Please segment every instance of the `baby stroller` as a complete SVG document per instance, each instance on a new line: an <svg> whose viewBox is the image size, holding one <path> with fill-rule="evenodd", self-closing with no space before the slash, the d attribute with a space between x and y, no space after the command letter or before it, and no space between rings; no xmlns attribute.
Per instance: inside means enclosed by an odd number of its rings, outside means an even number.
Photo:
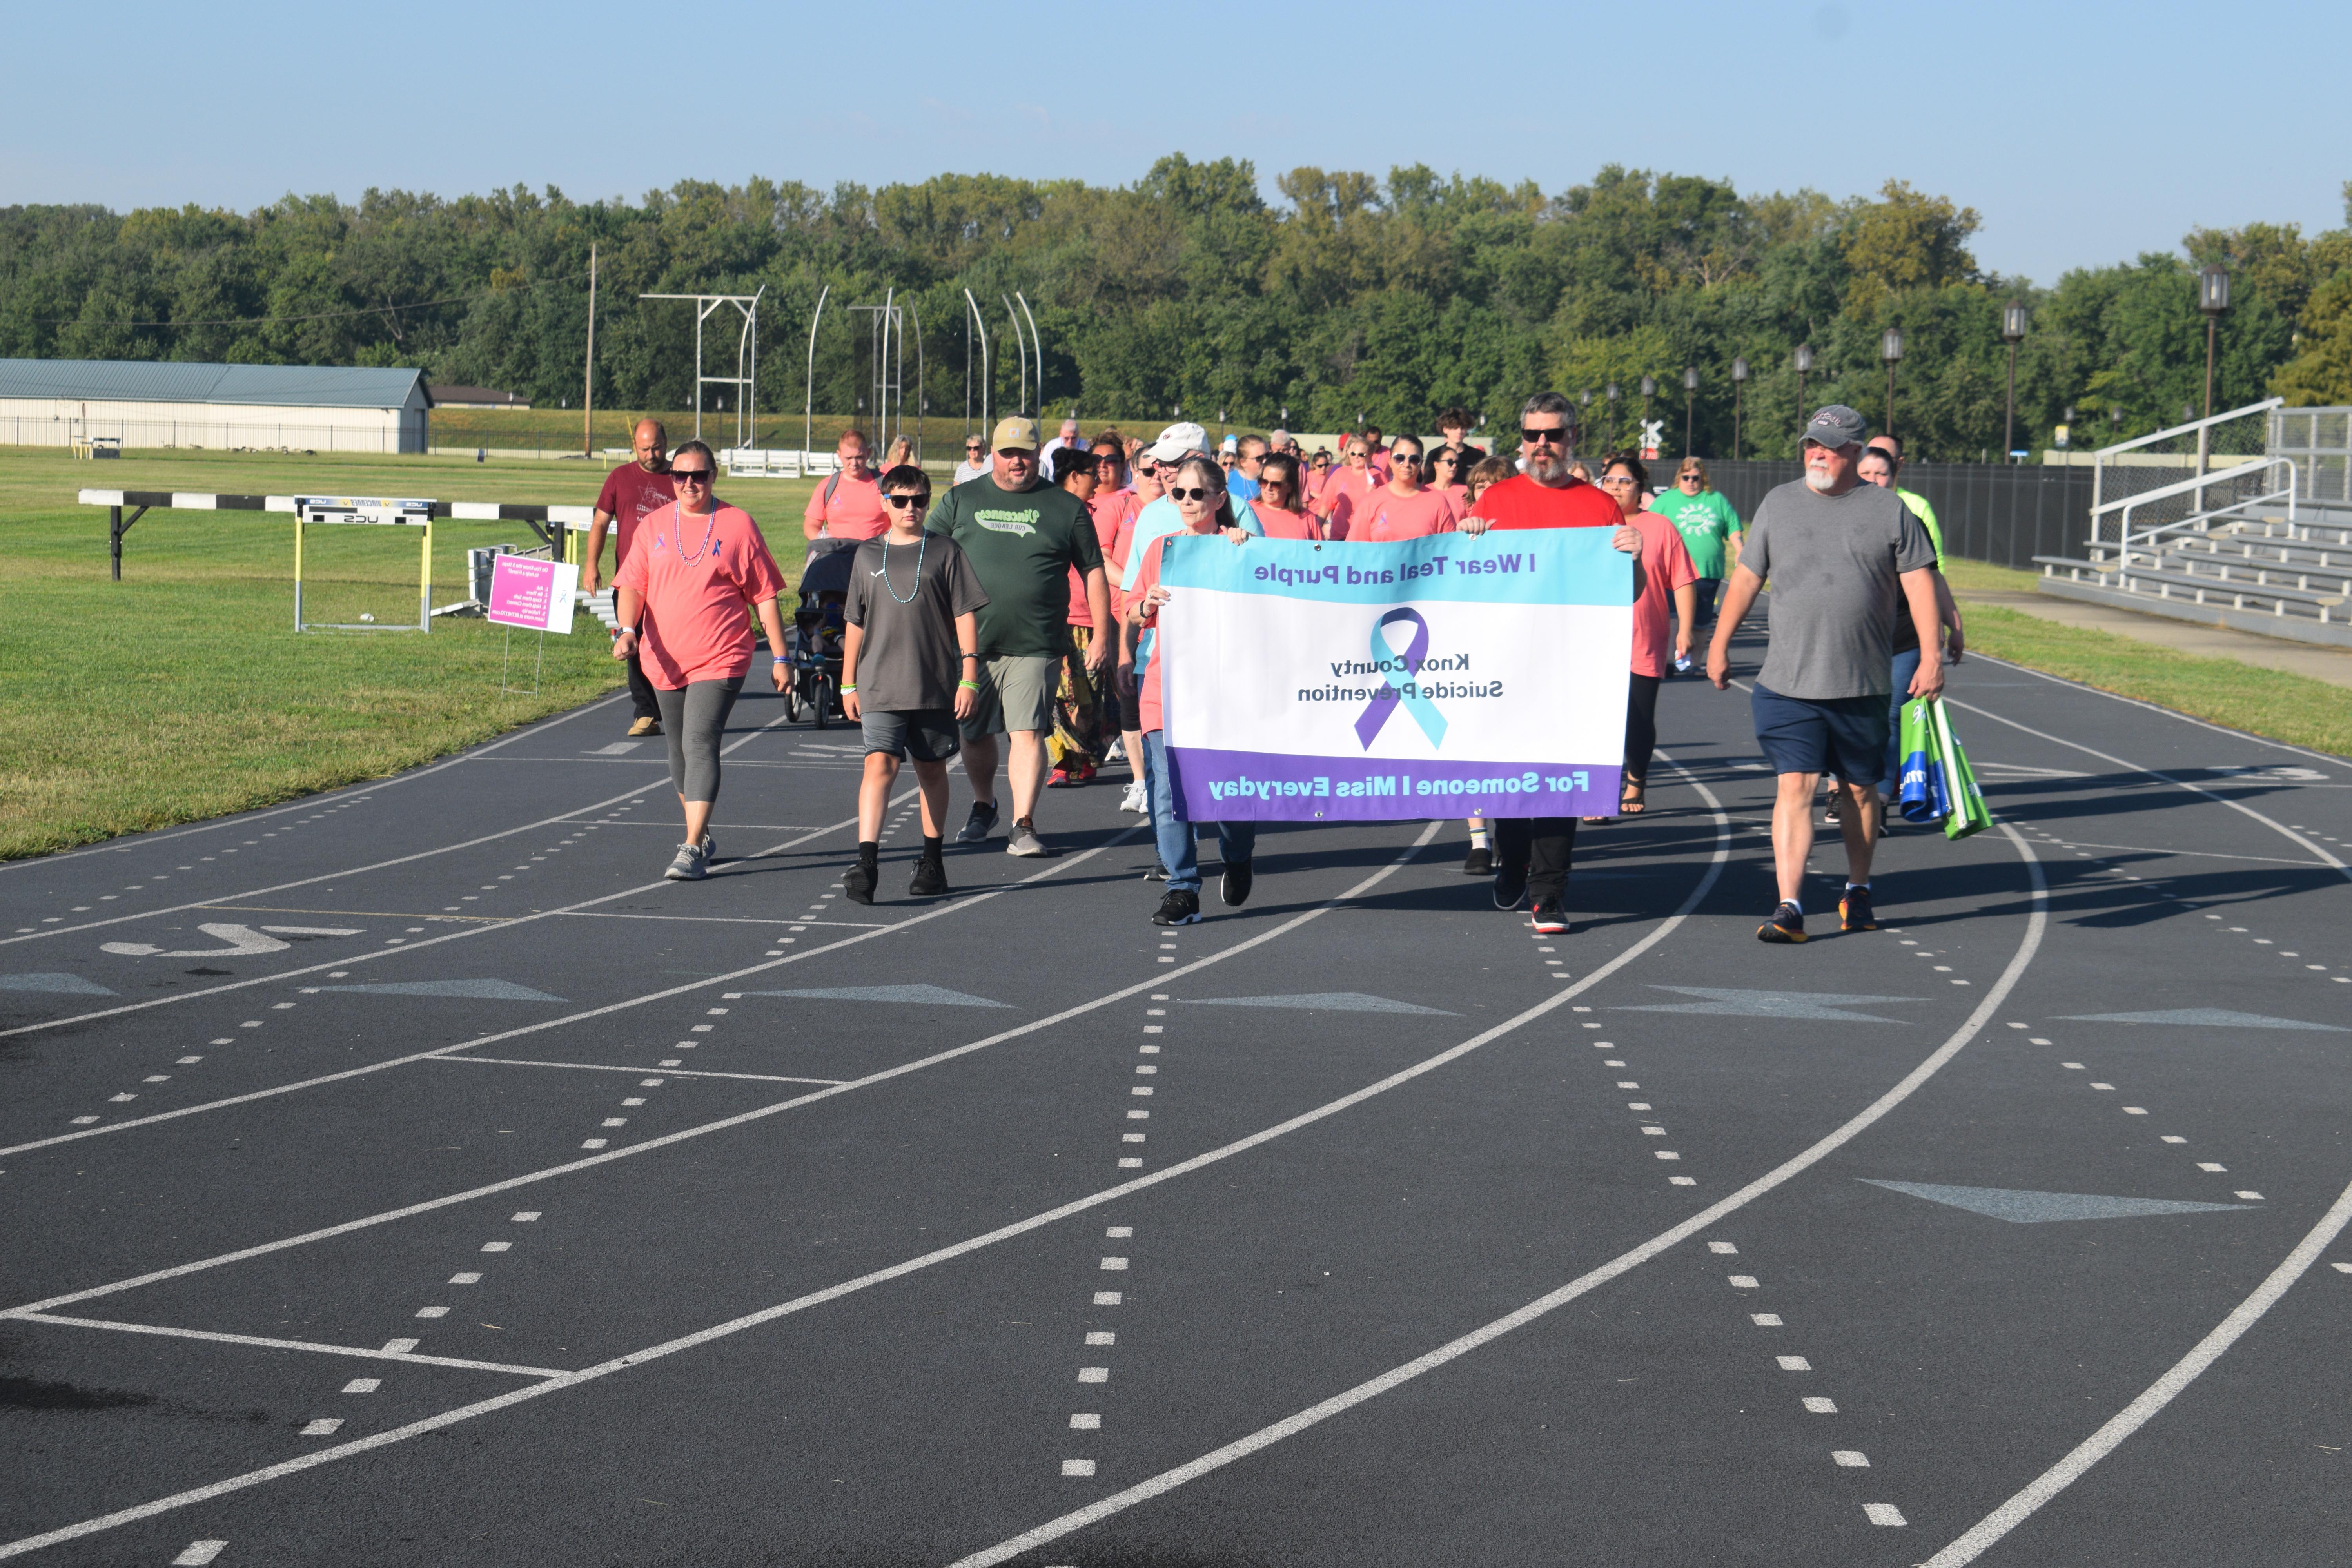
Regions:
<svg viewBox="0 0 2352 1568"><path fill-rule="evenodd" d="M787 654L789 717L795 722L810 722L822 729L844 713L840 695L845 631L845 606L856 548L856 542L814 541L803 569Z"/></svg>

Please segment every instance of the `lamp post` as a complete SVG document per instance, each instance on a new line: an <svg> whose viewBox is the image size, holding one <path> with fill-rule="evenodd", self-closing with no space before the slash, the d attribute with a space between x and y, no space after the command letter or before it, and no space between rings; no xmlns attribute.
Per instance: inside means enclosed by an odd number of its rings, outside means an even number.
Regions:
<svg viewBox="0 0 2352 1568"><path fill-rule="evenodd" d="M2206 363L2204 395L2204 416L2210 418L2212 412L2217 324L2219 318L2228 309L2230 300L2230 275L2226 268L2215 263L2202 268L2199 275L2199 308L2206 319Z"/></svg>
<svg viewBox="0 0 2352 1568"><path fill-rule="evenodd" d="M1797 375L1797 405L1799 430L1801 435L1806 425L1805 393L1805 379L1813 364L1813 353L1809 344L1801 343L1794 350L1793 362Z"/></svg>
<svg viewBox="0 0 2352 1568"><path fill-rule="evenodd" d="M2011 300L2003 311L2002 336L2009 346L2007 405L2004 426L2004 462L2009 461L2013 447L2016 367L2019 345L2027 331L2027 311L2021 303Z"/></svg>
<svg viewBox="0 0 2352 1568"><path fill-rule="evenodd" d="M1608 416L1609 440L1601 445L1601 453L1605 456L1607 450L1614 447L1616 436L1617 405L1620 395L1620 385L1613 381L1607 384L1604 390Z"/></svg>
<svg viewBox="0 0 2352 1568"><path fill-rule="evenodd" d="M1696 367L1686 366L1683 374L1683 384L1685 394L1685 437L1682 456L1687 458L1693 453L1693 420L1696 391L1700 381Z"/></svg>
<svg viewBox="0 0 2352 1568"><path fill-rule="evenodd" d="M1739 460L1741 424L1741 402L1744 384L1748 376L1749 367L1744 357L1735 357L1730 370L1735 387L1735 420L1734 439L1731 454L1732 461Z"/></svg>
<svg viewBox="0 0 2352 1568"><path fill-rule="evenodd" d="M1896 366L1904 353L1904 338L1898 328L1889 327L1882 336L1882 357L1886 366L1887 377L1886 411L1884 430L1891 436L1895 433L1894 411Z"/></svg>
<svg viewBox="0 0 2352 1568"><path fill-rule="evenodd" d="M1642 416L1643 432L1645 436L1651 411L1651 405L1656 390L1656 382L1654 376L1645 374L1640 380L1639 388L1643 403Z"/></svg>

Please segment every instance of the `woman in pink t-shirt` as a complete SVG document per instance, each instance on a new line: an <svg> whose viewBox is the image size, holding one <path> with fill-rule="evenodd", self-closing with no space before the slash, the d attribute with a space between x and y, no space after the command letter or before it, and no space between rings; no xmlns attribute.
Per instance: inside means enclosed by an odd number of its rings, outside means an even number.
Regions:
<svg viewBox="0 0 2352 1568"><path fill-rule="evenodd" d="M1462 452L1442 447L1428 455L1424 481L1429 489L1445 493L1454 500L1457 516L1467 510L1469 503L1467 475Z"/></svg>
<svg viewBox="0 0 2352 1568"><path fill-rule="evenodd" d="M1641 498L1647 490L1647 469L1637 456L1620 451L1605 460L1600 484L1641 536L1641 551L1636 559L1628 710L1621 810L1625 816L1643 813L1646 774L1656 741L1655 710L1658 690L1670 659L1688 654L1696 609L1696 573L1678 529L1667 518L1642 508ZM1666 612L1671 600L1676 624L1670 640Z"/></svg>
<svg viewBox="0 0 2352 1568"><path fill-rule="evenodd" d="M1350 542L1381 542L1423 537L1454 531L1461 515L1453 497L1444 491L1426 489L1421 483L1423 455L1420 442L1412 437L1399 436L1389 451L1391 479L1360 500L1344 500L1333 510L1333 521L1344 526Z"/></svg>
<svg viewBox="0 0 2352 1568"><path fill-rule="evenodd" d="M1300 466L1296 458L1278 454L1265 458L1259 478L1260 494L1249 503L1267 539L1321 540L1320 527L1301 494Z"/></svg>
<svg viewBox="0 0 2352 1568"><path fill-rule="evenodd" d="M744 606L756 613L772 650L772 679L779 690L785 685L784 638L776 600L785 580L755 521L745 511L720 502L712 491L717 463L709 447L696 439L680 446L671 461L677 500L642 521L614 579L619 632L612 657L625 660L634 652L655 691L667 742L672 780L685 816L687 838L665 875L672 880L702 880L716 852L708 828L719 783L719 744L726 721L750 668L755 646Z"/></svg>
<svg viewBox="0 0 2352 1568"><path fill-rule="evenodd" d="M1347 446L1345 466L1331 471L1312 500L1313 509L1324 523L1326 539L1339 540L1353 537L1349 522L1354 507L1371 494L1381 482L1371 471L1369 447L1361 437L1351 437Z"/></svg>

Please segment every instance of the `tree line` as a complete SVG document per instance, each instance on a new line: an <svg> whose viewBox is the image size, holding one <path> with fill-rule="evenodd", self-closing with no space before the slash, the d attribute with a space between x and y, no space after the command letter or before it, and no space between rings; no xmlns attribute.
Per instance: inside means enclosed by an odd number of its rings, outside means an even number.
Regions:
<svg viewBox="0 0 2352 1568"><path fill-rule="evenodd" d="M640 294L761 290L760 428L801 410L812 309L830 287L817 344L815 405L851 413L870 383L868 319L845 309L895 294L920 329L924 392L934 416L957 416L966 398L966 289L984 307L996 413L1017 401L1020 355L1001 300L1017 292L1033 310L1044 349L1029 406L1139 425L1188 413L1262 426L1418 428L1453 404L1506 424L1528 389L1591 392L1600 437L1631 439L1648 374L1670 452L1682 448L1685 368L1696 370L1692 447L1724 456L1734 440L1733 360L1750 367L1738 400L1742 455L1791 456L1800 417L1796 346L1813 351L1803 398L1885 414L1884 330L1904 333L1894 422L1919 457L1968 461L2000 447L2007 378L2002 308L2021 301L2032 321L2017 359L2018 445L2042 447L2071 405L2082 446L2171 425L2204 395L2204 325L2196 310L2196 268L2218 261L2233 273L2215 375L2217 408L2279 394L2298 404L2352 404L2352 182L2345 227L2306 238L2294 224L2190 232L2179 250L2067 273L2051 288L1983 270L1969 250L1978 214L1893 180L1874 197L1834 201L1814 191L1743 196L1727 181L1612 167L1559 194L1412 166L1372 174L1305 167L1280 175L1269 203L1249 162L1167 156L1129 187L957 174L879 187L683 182L631 204L515 189L455 199L370 189L357 204L293 195L256 212L19 205L0 209L0 356L420 366L430 379L510 389L543 406L581 399L591 244L598 255L595 401L613 409L692 406L694 306ZM732 374L737 317L714 316L705 369ZM907 413L916 413L913 341L908 342Z"/></svg>

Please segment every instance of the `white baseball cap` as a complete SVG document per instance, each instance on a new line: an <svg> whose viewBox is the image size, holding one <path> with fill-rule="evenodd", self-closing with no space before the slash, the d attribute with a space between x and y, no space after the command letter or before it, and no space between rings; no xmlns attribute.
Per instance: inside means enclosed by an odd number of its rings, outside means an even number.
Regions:
<svg viewBox="0 0 2352 1568"><path fill-rule="evenodd" d="M1181 422L1167 426L1149 449L1150 456L1159 462L1175 461L1191 453L1207 454L1210 450L1208 436L1203 426L1192 422Z"/></svg>

